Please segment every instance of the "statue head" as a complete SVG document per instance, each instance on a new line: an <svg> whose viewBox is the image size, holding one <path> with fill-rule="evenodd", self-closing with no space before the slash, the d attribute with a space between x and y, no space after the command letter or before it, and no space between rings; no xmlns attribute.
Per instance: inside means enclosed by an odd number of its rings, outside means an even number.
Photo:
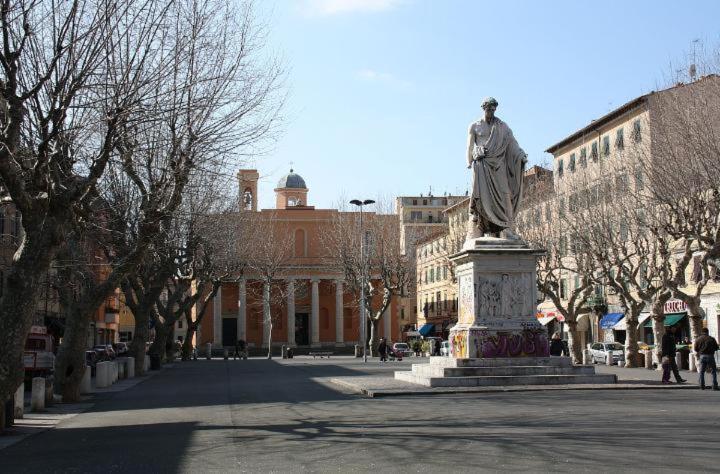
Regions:
<svg viewBox="0 0 720 474"><path fill-rule="evenodd" d="M486 120L491 120L494 116L495 111L498 105L497 100L492 97L486 97L482 103L482 107L485 112L485 116Z"/></svg>

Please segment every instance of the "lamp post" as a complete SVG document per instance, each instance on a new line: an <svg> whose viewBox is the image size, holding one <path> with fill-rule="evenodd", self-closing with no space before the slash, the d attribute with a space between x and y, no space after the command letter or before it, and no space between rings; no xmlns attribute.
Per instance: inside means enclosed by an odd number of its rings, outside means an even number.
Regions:
<svg viewBox="0 0 720 474"><path fill-rule="evenodd" d="M364 252L365 242L365 237L363 227L363 208L365 205L374 204L376 201L368 199L363 201L355 199L349 203L359 207L360 211L360 233L361 237L360 248L361 276L361 292L360 299L361 305L360 310L362 323L360 328L361 332L361 339L363 346L363 361L367 363L367 349L366 326L367 321L365 303L365 293L366 265Z"/></svg>

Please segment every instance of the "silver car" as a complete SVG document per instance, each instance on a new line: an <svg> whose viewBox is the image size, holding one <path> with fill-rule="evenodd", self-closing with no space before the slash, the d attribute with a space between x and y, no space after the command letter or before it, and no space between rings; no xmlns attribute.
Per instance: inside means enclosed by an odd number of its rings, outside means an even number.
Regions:
<svg viewBox="0 0 720 474"><path fill-rule="evenodd" d="M593 364L602 363L607 363L607 359L610 354L614 366L618 361L624 361L624 348L622 344L615 342L609 343L595 343L591 345L590 350L591 361Z"/></svg>

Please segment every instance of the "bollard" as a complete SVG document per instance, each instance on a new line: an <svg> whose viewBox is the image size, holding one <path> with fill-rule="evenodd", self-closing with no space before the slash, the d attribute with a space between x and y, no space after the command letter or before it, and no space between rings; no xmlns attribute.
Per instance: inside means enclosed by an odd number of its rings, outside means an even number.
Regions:
<svg viewBox="0 0 720 474"><path fill-rule="evenodd" d="M652 351L648 349L644 351L645 355L645 368L651 370L653 369L653 355Z"/></svg>
<svg viewBox="0 0 720 474"><path fill-rule="evenodd" d="M45 406L50 406L53 402L54 382L53 376L46 378L45 383Z"/></svg>
<svg viewBox="0 0 720 474"><path fill-rule="evenodd" d="M126 377L129 378L134 378L135 374L135 358L133 357L128 357L127 360L126 373Z"/></svg>
<svg viewBox="0 0 720 474"><path fill-rule="evenodd" d="M622 360L618 360L617 362L617 366L620 367L624 367L624 361Z"/></svg>
<svg viewBox="0 0 720 474"><path fill-rule="evenodd" d="M45 379L41 377L36 377L32 379L31 406L31 410L35 412L44 410L45 406Z"/></svg>
<svg viewBox="0 0 720 474"><path fill-rule="evenodd" d="M110 384L110 377L109 370L110 372L109 362L99 362L96 366L96 388L107 388Z"/></svg>
<svg viewBox="0 0 720 474"><path fill-rule="evenodd" d="M85 372L82 379L80 386L80 394L87 394L92 392L91 376L92 372L92 368L88 366L85 368Z"/></svg>
<svg viewBox="0 0 720 474"><path fill-rule="evenodd" d="M678 369L678 370L682 370L683 369L682 364L682 356L681 352L677 351L676 354L675 358Z"/></svg>
<svg viewBox="0 0 720 474"><path fill-rule="evenodd" d="M613 362L613 356L611 352L607 352L606 361L606 365L610 366L614 365Z"/></svg>
<svg viewBox="0 0 720 474"><path fill-rule="evenodd" d="M14 419L22 419L24 415L24 383L21 384L16 391L14 397Z"/></svg>
<svg viewBox="0 0 720 474"><path fill-rule="evenodd" d="M146 354L144 358L144 365L143 363L144 368L144 372L148 372L150 368L150 359L148 355Z"/></svg>
<svg viewBox="0 0 720 474"><path fill-rule="evenodd" d="M287 359L287 347L286 345L282 345L281 348L281 353L282 359Z"/></svg>
<svg viewBox="0 0 720 474"><path fill-rule="evenodd" d="M121 380L126 378L125 375L126 362L125 360L121 360L118 364L118 378Z"/></svg>
<svg viewBox="0 0 720 474"><path fill-rule="evenodd" d="M223 356L224 360L228 360L229 354L228 349L224 348L223 351Z"/></svg>
<svg viewBox="0 0 720 474"><path fill-rule="evenodd" d="M116 361L112 361L111 363L110 361L111 373L111 384L113 384L117 382L118 378L118 364Z"/></svg>
<svg viewBox="0 0 720 474"><path fill-rule="evenodd" d="M206 358L207 360L211 360L212 356L212 343L206 343Z"/></svg>
<svg viewBox="0 0 720 474"><path fill-rule="evenodd" d="M583 365L589 365L591 364L591 360L590 353L588 350L583 350L582 355L582 361Z"/></svg>
<svg viewBox="0 0 720 474"><path fill-rule="evenodd" d="M698 366L697 362L696 355L694 352L690 352L689 357L689 370L692 372L697 372L698 370Z"/></svg>

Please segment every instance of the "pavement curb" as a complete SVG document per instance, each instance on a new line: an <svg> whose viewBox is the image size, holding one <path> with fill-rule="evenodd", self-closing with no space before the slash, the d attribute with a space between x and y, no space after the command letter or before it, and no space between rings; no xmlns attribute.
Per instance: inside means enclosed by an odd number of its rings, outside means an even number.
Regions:
<svg viewBox="0 0 720 474"><path fill-rule="evenodd" d="M486 393L526 392L549 391L567 391L612 390L673 390L684 389L699 390L697 386L681 384L666 385L646 384L609 384L567 385L502 386L490 387L440 387L432 388L419 386L406 389L376 389L364 387L360 384L337 378L329 378L330 382L344 387L355 393L374 398L404 396L446 395L451 394Z"/></svg>

